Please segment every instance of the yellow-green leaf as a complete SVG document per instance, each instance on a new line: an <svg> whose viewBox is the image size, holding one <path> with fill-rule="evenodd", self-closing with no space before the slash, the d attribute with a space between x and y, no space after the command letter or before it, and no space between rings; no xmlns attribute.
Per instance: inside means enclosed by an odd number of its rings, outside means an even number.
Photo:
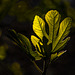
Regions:
<svg viewBox="0 0 75 75"><path fill-rule="evenodd" d="M57 53L53 54L51 54L51 61L55 59L57 57Z"/></svg>
<svg viewBox="0 0 75 75"><path fill-rule="evenodd" d="M67 51L66 49L65 51L63 51L59 52L57 56L59 57Z"/></svg>
<svg viewBox="0 0 75 75"><path fill-rule="evenodd" d="M32 50L32 47L30 42L28 38L22 34L18 33L18 37L21 41L22 46L25 47L26 51L27 49L28 54L31 54L35 59L36 60L40 60L41 58L36 52Z"/></svg>
<svg viewBox="0 0 75 75"><path fill-rule="evenodd" d="M48 23L49 29L49 40L48 44L52 43L53 44L56 38L57 33L59 26L60 19L60 15L59 12L55 10L51 10L50 12L49 10L45 16L46 22Z"/></svg>
<svg viewBox="0 0 75 75"><path fill-rule="evenodd" d="M43 58L41 57L40 56L36 51L31 51L31 55L36 59L34 60L41 60Z"/></svg>
<svg viewBox="0 0 75 75"><path fill-rule="evenodd" d="M33 22L33 29L34 31L41 40L42 40L43 36L46 36L48 39L48 36L45 30L45 24L44 20L40 18L40 17L36 15Z"/></svg>
<svg viewBox="0 0 75 75"><path fill-rule="evenodd" d="M28 52L32 51L32 47L30 42L28 38L22 34L18 33L18 37L20 40L22 45L26 48L27 52Z"/></svg>
<svg viewBox="0 0 75 75"><path fill-rule="evenodd" d="M55 60L67 51L66 49L65 51L61 51L58 53L51 54L51 61Z"/></svg>
<svg viewBox="0 0 75 75"><path fill-rule="evenodd" d="M40 46L39 45L39 41L41 45L42 43L40 41L40 39L39 39L33 35L31 35L31 40L36 49L36 52L41 56L42 56ZM38 49L37 50L37 48L38 48Z"/></svg>
<svg viewBox="0 0 75 75"><path fill-rule="evenodd" d="M65 40L65 37L69 34L71 26L71 18L68 17L64 19L60 24L58 35L55 41L54 42L52 49L53 52L57 51L57 50L65 45L70 38L71 37L67 37Z"/></svg>

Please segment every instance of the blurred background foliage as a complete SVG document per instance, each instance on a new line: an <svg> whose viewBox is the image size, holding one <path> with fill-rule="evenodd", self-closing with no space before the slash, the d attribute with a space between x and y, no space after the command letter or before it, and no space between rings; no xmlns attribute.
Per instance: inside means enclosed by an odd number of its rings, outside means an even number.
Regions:
<svg viewBox="0 0 75 75"><path fill-rule="evenodd" d="M27 0L22 0L14 4L14 6L12 6L9 12L9 15L13 16L17 16L16 17L19 22L25 22L29 21L27 22L32 22L34 17L36 14L42 17L43 18L44 18L44 14L49 10L55 9L59 11L62 16L62 20L63 19L67 16L71 17L73 20L73 22L72 26L75 27L75 18L74 13L75 15L75 9L71 7L71 5L69 1L65 0L37 0L39 1L35 0L29 0L31 1Z"/></svg>
<svg viewBox="0 0 75 75"><path fill-rule="evenodd" d="M0 60L3 60L6 56L6 47L4 46L0 46Z"/></svg>
<svg viewBox="0 0 75 75"><path fill-rule="evenodd" d="M18 62L14 62L11 66L10 68L11 70L14 74L15 75L23 75L22 71L21 70L20 64Z"/></svg>
<svg viewBox="0 0 75 75"><path fill-rule="evenodd" d="M0 0L0 21L5 17L11 8L17 0Z"/></svg>
<svg viewBox="0 0 75 75"><path fill-rule="evenodd" d="M30 75L40 75L35 69L31 63L29 61L25 55L24 52L21 51L20 48L19 48L13 44L9 38L7 37L8 33L8 29L14 29L18 32L22 33L28 37L30 40L30 35L33 34L32 27L33 20L35 15L38 15L44 19L45 14L50 10L53 10L54 9L59 11L61 15L61 20L68 16L72 18L72 23L71 34L70 32L71 39L65 49L69 50L68 51L65 55L62 56L64 57L59 58L59 62L58 60L55 64L52 65L54 66L50 66L49 71L48 69L49 74L54 75L71 75L69 74L74 75L75 73L75 64L74 66L75 62L74 63L75 57L74 59L75 55L75 45L74 47L75 43L75 1L73 0L0 0L0 75L25 75L23 74ZM38 66L41 66L41 62L40 65ZM37 63L39 63L38 61ZM66 68L65 66L66 64ZM11 70L10 68L11 66ZM67 68L67 72L66 70Z"/></svg>
<svg viewBox="0 0 75 75"><path fill-rule="evenodd" d="M1 60L5 59L6 55L6 51L8 48L9 47L5 44L1 45L1 41L0 44L0 60ZM1 39L1 35L2 33L0 29L0 31L0 41Z"/></svg>

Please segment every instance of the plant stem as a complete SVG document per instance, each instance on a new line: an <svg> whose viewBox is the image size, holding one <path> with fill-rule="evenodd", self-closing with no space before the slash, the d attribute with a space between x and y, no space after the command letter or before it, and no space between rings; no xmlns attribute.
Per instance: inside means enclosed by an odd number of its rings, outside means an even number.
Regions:
<svg viewBox="0 0 75 75"><path fill-rule="evenodd" d="M32 62L39 72L42 73L42 71L37 65L34 60L33 62L32 60Z"/></svg>
<svg viewBox="0 0 75 75"><path fill-rule="evenodd" d="M46 75L46 69L47 71L46 66L46 61L44 61L43 66L43 71L42 75Z"/></svg>
<svg viewBox="0 0 75 75"><path fill-rule="evenodd" d="M46 75L47 69L49 64L49 60L44 60L43 67L43 71L42 75Z"/></svg>

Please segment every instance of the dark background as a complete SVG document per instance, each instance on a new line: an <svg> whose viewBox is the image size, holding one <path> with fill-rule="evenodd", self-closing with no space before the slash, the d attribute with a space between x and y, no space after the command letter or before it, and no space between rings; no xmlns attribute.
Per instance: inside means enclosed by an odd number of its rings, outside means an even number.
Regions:
<svg viewBox="0 0 75 75"><path fill-rule="evenodd" d="M30 39L31 34L35 34L34 33L32 29L32 26L35 14L36 15L38 15L44 19L44 15L50 10L58 10L61 15L61 19L62 21L65 17L69 17L68 16L72 18L72 26L71 31L69 35L71 38L67 45L66 46L63 50L67 50L67 52L60 57L59 58L58 60L50 65L47 71L47 75L75 75L75 0L0 0L0 55L1 53L0 60L0 75L40 75L40 74L36 69L33 64L29 61L25 54L18 46L14 45L12 41L7 37L8 33L8 29L14 29L16 32L21 33L28 37ZM40 67L40 69L42 65L41 62L43 61L37 61L37 63Z"/></svg>

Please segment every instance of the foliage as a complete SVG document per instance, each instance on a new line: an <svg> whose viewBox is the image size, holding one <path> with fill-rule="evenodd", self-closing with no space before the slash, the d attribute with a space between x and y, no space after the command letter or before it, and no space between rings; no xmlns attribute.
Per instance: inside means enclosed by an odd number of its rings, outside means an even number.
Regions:
<svg viewBox="0 0 75 75"><path fill-rule="evenodd" d="M57 0L57 1L53 1L53 0L40 0L39 3L37 2L37 5L36 2L34 2L34 0L28 1L27 0L20 1L15 4L14 5L11 9L9 13L9 15L16 16L19 22L20 21L20 22L26 22L27 21L31 22L33 20L33 18L36 14L39 15L43 17L44 14L47 12L47 10L50 10L50 9L58 9L58 7L60 7L59 4L61 2L61 0L60 1ZM33 1L33 3L35 3L33 4L34 6L33 7L31 2ZM55 4L55 2L58 2L58 4ZM35 4L35 5L34 4ZM44 7L44 8L43 8ZM61 8L62 8L62 7ZM60 9L60 8L59 8Z"/></svg>
<svg viewBox="0 0 75 75"><path fill-rule="evenodd" d="M17 0L0 0L0 21L6 16L11 8Z"/></svg>
<svg viewBox="0 0 75 75"><path fill-rule="evenodd" d="M6 48L7 50L6 46L2 45L4 46L0 46L0 60L3 60L6 56Z"/></svg>
<svg viewBox="0 0 75 75"><path fill-rule="evenodd" d="M0 48L0 60L1 60L5 59L6 55L6 51L8 48L9 47L5 44L6 45L1 45ZM0 36L1 38L2 31L0 31Z"/></svg>
<svg viewBox="0 0 75 75"><path fill-rule="evenodd" d="M72 32L75 32L75 14L74 16L75 12L75 8L73 8L71 7L69 2L65 2L66 11L67 15L71 17L72 19Z"/></svg>
<svg viewBox="0 0 75 75"><path fill-rule="evenodd" d="M72 26L73 30L74 33L75 23L75 18L74 13L75 15L75 9L71 7L70 2L69 1L55 0L40 0L38 4L38 1L36 5L35 2L32 0L31 1L23 0L24 1L20 1L15 4L14 5L11 9L9 13L9 15L16 16L18 21L21 22L28 22L26 21L31 22L33 21L33 18L36 14L40 16L44 19L44 17L45 13L49 10L55 9L59 11L62 17L61 19L63 20L66 16L70 16L73 20ZM33 7L31 2L33 1L34 5L33 3L34 6Z"/></svg>
<svg viewBox="0 0 75 75"><path fill-rule="evenodd" d="M20 64L16 62L14 62L11 66L10 68L11 70L14 74L15 75L23 75L21 69Z"/></svg>
<svg viewBox="0 0 75 75"><path fill-rule="evenodd" d="M35 50L32 50L32 47L30 42L28 38L22 34L18 33L17 33L13 30L9 30L10 34L9 38L10 37L15 43L16 41L17 46L18 44L20 48L24 50L26 54L34 64L35 64L36 59L37 60L39 60L43 59L44 63L45 61L43 73L41 70L40 72L42 72L42 75L43 75L47 74L45 73L49 63L50 63L54 60L56 59L64 53L66 52L66 50L64 51L65 50L62 51L63 48L70 39L70 37L67 37L70 31L71 25L71 18L68 17L66 18L60 23L60 20L61 16L57 10L51 10L47 12L45 16L45 21L46 19L47 24L45 23L43 19L36 15L33 22L33 31L35 32L36 36L32 35L31 36L31 40L34 46L35 46ZM37 66L38 65L34 65L36 66L38 70L39 70ZM48 23L48 28L46 26ZM46 30L48 29L48 30L48 34Z"/></svg>

